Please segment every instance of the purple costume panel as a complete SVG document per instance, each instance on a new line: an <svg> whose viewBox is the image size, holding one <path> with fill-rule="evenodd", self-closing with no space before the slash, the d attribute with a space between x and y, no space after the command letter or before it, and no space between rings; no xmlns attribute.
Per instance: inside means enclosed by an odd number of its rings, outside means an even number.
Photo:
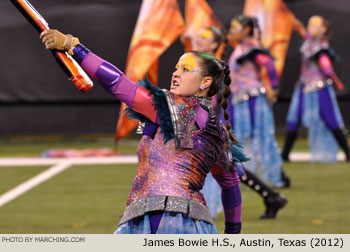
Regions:
<svg viewBox="0 0 350 252"><path fill-rule="evenodd" d="M261 71L261 67L265 67L267 71L267 75L272 89L276 89L278 86L278 77L275 68L273 59L268 53L268 52L262 49L258 41L252 38L247 38L236 47L229 60L229 65L231 70L230 74L231 80L231 88L233 93L239 96L242 92L246 93L251 89L258 89L263 87L260 71Z"/></svg>
<svg viewBox="0 0 350 252"><path fill-rule="evenodd" d="M220 174L214 175L214 177L218 183L222 188L221 198L223 203L225 217L225 221L233 223L241 223L241 215L240 215L242 203L241 194L238 182L239 184L239 180L237 174L227 173L223 173L225 174ZM231 183L227 183L228 180ZM236 184L233 187L232 184Z"/></svg>
<svg viewBox="0 0 350 252"><path fill-rule="evenodd" d="M308 36L300 49L302 56L302 64L300 77L298 85L294 92L287 116L287 127L290 132L296 132L301 124L308 128L308 140L311 150L311 162L336 162L337 158L338 146L337 140L334 136L334 132L340 129L344 126L342 118L336 99L333 84L337 85L341 90L342 84L335 75L331 61L332 53L327 41L324 41Z"/></svg>
<svg viewBox="0 0 350 252"><path fill-rule="evenodd" d="M272 110L267 98L266 93L278 87L279 82L273 59L269 53L261 47L260 43L255 38L247 38L240 43L235 49L232 54L229 61L231 81L231 94L227 111L231 114L229 119L236 136L240 142L255 158L245 165L251 171L255 173L259 172L262 178L266 183L270 183L277 187L282 185L282 181L281 172L283 163L278 148L274 133L274 122ZM263 83L261 73L262 67L267 70L268 83Z"/></svg>
<svg viewBox="0 0 350 252"><path fill-rule="evenodd" d="M342 127L342 120L340 119L340 115L336 106L335 105L336 102L330 93L330 89L326 87L333 84L332 79L335 75L330 57L325 51L329 50L329 46L327 42L313 39L310 37L305 41L301 48L302 58L302 65L299 88L295 90L294 99L299 102L294 102L292 109L292 104L290 110L294 115L288 117L287 122L288 131L296 131L300 125L305 111L305 96L314 92L317 92L319 111L320 116L328 128L332 130Z"/></svg>
<svg viewBox="0 0 350 252"><path fill-rule="evenodd" d="M332 130L336 129L342 126L339 121L337 113L334 107L334 102L329 91L326 87L318 91L318 96L319 112L321 117L324 121L327 127ZM304 104L305 96L303 92L304 85L301 84L299 89L296 90L297 93L294 95L298 95L298 99L299 103L297 105L295 120L287 120L287 126L288 130L292 131L296 131L302 123L302 119L304 111Z"/></svg>
<svg viewBox="0 0 350 252"><path fill-rule="evenodd" d="M265 67L267 71L267 75L269 79L272 89L277 89L278 87L279 82L276 70L274 63L274 60L268 55L260 53L258 53L255 57L255 62L257 65Z"/></svg>

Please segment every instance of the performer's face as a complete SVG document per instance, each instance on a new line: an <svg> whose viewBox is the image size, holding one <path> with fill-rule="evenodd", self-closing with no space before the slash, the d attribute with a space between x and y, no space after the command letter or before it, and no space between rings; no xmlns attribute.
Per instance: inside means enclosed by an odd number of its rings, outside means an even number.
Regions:
<svg viewBox="0 0 350 252"><path fill-rule="evenodd" d="M200 65L201 59L192 53L185 53L179 60L172 75L171 85L170 89L174 94L182 96L186 96L199 95L206 96L209 87L212 81L212 77L203 77L201 74L201 69ZM201 91L201 87L205 89Z"/></svg>
<svg viewBox="0 0 350 252"><path fill-rule="evenodd" d="M324 26L324 21L322 17L320 16L312 16L309 20L308 22L307 31L310 36L314 38L322 38L325 33L327 29L325 25Z"/></svg>
<svg viewBox="0 0 350 252"><path fill-rule="evenodd" d="M215 49L217 48L218 44L215 40L214 32L209 29L201 29L198 34L194 37L192 46L194 51L199 51L208 53L213 54Z"/></svg>
<svg viewBox="0 0 350 252"><path fill-rule="evenodd" d="M242 40L245 38L244 28L240 22L238 20L234 19L233 19L231 23L230 29L228 34L227 37L228 40L232 40L233 42L237 44Z"/></svg>

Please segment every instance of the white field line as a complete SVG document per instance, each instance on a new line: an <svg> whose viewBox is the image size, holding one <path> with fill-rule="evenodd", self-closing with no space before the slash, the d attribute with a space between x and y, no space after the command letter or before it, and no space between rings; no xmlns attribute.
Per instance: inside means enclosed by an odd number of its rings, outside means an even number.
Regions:
<svg viewBox="0 0 350 252"><path fill-rule="evenodd" d="M124 155L126 156L106 157L94 157L72 158L43 158L37 157L21 158L0 158L0 166L37 166L54 165L58 164L62 162L68 162L72 165L82 165L105 164L135 164L139 161L136 155ZM311 157L311 153L307 152L292 152L290 155L290 160L296 162L306 162L310 161ZM342 153L338 153L337 158L338 161L342 161L345 160L345 155Z"/></svg>
<svg viewBox="0 0 350 252"><path fill-rule="evenodd" d="M63 162L68 162L72 165L78 165L101 164L135 164L139 161L136 155L124 155L126 156L108 157L95 157L73 158L42 158L38 157L21 158L23 157L15 158L0 158L0 166L37 166L54 165Z"/></svg>
<svg viewBox="0 0 350 252"><path fill-rule="evenodd" d="M309 152L292 152L289 157L290 161L299 162L309 162L311 159L311 153ZM345 154L343 153L338 153L337 156L337 160L340 161L344 161L345 159Z"/></svg>
<svg viewBox="0 0 350 252"><path fill-rule="evenodd" d="M71 163L67 162L61 162L42 172L30 179L20 184L19 185L0 196L0 207L11 201L21 195L28 191L34 187L40 184L54 176L60 173L71 166Z"/></svg>
<svg viewBox="0 0 350 252"><path fill-rule="evenodd" d="M30 179L22 183L0 196L0 207L1 207L11 201L40 184L48 180L54 176L62 172L73 165L81 165L104 164L135 164L139 161L136 155L127 156L109 157L97 157L75 158L0 158L0 166L36 166L53 165L53 166L44 171Z"/></svg>

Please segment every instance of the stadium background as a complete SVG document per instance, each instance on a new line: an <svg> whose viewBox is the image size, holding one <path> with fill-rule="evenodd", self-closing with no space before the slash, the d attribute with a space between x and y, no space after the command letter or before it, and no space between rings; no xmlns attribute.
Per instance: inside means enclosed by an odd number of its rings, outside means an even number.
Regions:
<svg viewBox="0 0 350 252"><path fill-rule="evenodd" d="M79 92L67 78L51 56L44 48L36 32L12 5L9 0L0 0L0 192L0 233L113 233L124 209L131 183L137 168L136 161L128 164L115 164L107 156L87 165L86 158L82 159L84 164L73 163L71 158L58 158L56 164L41 164L51 159L39 158L40 154L47 149L89 149L114 148L113 138L120 104L97 85L86 94ZM349 164L344 162L328 164L311 163L305 158L296 162L286 163L284 168L292 180L292 187L281 191L289 200L287 206L280 211L276 220L260 220L259 216L264 210L263 201L248 189L242 186L243 198L243 233L349 233L350 229ZM97 54L124 70L130 41L142 0L31 0L32 3L49 22L51 27L78 36L85 45ZM335 64L336 72L347 88L345 92L337 93L346 126L350 126L350 70L350 53L348 49L350 12L350 2L346 0L286 0L286 4L304 24L310 16L316 14L323 15L332 22L334 36L331 44L342 59ZM300 69L299 38L294 32L289 49L285 71L282 77L279 100L274 108L276 125L279 132L283 132L287 108ZM178 40L160 58L160 87L167 88L175 62L183 52L182 45ZM223 24L228 27L232 17L242 12L244 0L207 0ZM138 140L128 139L120 142L118 151L122 154L135 154ZM21 192L20 186L57 168L62 169L47 179ZM309 148L304 137L296 142L293 154L308 155ZM215 222L219 231L223 231L224 217L222 212ZM184 10L185 0L179 0L180 8ZM4 200L10 194L15 196L4 204ZM125 155L111 158L124 158ZM282 136L277 140L282 143Z"/></svg>
<svg viewBox="0 0 350 252"><path fill-rule="evenodd" d="M12 5L10 1L0 0L0 7L0 114L0 134L4 136L19 135L92 134L114 134L119 111L119 102L97 85L86 94L77 91L58 66L50 54L43 47L36 32ZM98 55L124 70L130 41L142 0L82 0L31 0L32 3L48 21L51 27L76 36L89 48ZM286 0L286 4L304 24L311 15L318 14L325 16L332 24L333 37L331 44L342 60L334 64L337 73L346 86L346 91L337 94L346 125L350 126L350 110L346 109L350 104L350 59L349 40L350 4L349 0ZM286 115L292 92L298 77L300 66L300 55L298 51L300 44L300 39L294 31L288 52L285 70L280 82L280 90L278 102L274 108L277 131L281 132L284 128ZM183 52L183 45L178 40L160 57L159 86L166 89L169 85L171 73L178 58ZM208 2L224 25L228 27L232 17L242 12L244 0L212 0ZM185 0L179 0L179 4L183 12Z"/></svg>

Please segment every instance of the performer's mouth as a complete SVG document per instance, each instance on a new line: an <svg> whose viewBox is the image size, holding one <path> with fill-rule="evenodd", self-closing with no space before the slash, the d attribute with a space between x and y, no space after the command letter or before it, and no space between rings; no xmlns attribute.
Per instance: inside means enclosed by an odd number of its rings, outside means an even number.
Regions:
<svg viewBox="0 0 350 252"><path fill-rule="evenodd" d="M177 80L172 80L171 87L171 89L175 89L175 88L179 87L179 84Z"/></svg>

